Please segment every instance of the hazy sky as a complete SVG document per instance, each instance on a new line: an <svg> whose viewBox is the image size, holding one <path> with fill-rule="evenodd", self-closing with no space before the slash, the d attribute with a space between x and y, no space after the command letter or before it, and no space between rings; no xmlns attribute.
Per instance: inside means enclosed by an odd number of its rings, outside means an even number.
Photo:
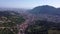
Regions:
<svg viewBox="0 0 60 34"><path fill-rule="evenodd" d="M60 7L60 0L0 0L0 7L4 7L15 8L32 8L37 6L46 5L50 5L56 7Z"/></svg>

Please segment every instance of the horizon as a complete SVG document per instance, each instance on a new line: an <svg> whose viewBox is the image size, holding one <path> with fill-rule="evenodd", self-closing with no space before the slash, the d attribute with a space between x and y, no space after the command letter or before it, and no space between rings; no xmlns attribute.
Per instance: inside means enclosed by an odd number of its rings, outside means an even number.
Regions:
<svg viewBox="0 0 60 34"><path fill-rule="evenodd" d="M30 9L38 6L47 5L52 6L58 8L60 8L60 7L59 3L60 5L60 0L36 0L38 1L34 0L0 0L0 7L5 8L25 8Z"/></svg>
<svg viewBox="0 0 60 34"><path fill-rule="evenodd" d="M0 7L0 9L34 9L36 7L30 8L19 8L13 7L15 8L7 7ZM60 8L60 7L56 7L49 5L41 5L39 6L35 6L37 7L48 6L56 8Z"/></svg>

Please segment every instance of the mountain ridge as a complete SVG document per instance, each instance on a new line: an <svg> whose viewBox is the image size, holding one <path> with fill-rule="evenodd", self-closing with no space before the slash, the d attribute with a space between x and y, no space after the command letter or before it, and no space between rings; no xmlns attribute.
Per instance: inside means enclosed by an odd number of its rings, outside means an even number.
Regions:
<svg viewBox="0 0 60 34"><path fill-rule="evenodd" d="M40 13L47 14L58 15L60 15L59 12L60 14L60 8L56 8L52 6L46 5L42 5L44 6L40 6L33 8L30 12L30 13L37 14L42 14Z"/></svg>

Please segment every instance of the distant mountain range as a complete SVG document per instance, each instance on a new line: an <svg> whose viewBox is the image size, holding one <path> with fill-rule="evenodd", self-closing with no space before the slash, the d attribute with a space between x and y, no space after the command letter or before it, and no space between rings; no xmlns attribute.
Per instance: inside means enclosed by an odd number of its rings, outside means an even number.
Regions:
<svg viewBox="0 0 60 34"><path fill-rule="evenodd" d="M10 16L14 15L18 15L20 14L14 11L10 11L6 10L7 11L0 11L0 16Z"/></svg>
<svg viewBox="0 0 60 34"><path fill-rule="evenodd" d="M60 15L60 8L56 8L48 5L42 5L44 6L40 6L36 7L30 11L30 13L35 14L45 14L56 15Z"/></svg>

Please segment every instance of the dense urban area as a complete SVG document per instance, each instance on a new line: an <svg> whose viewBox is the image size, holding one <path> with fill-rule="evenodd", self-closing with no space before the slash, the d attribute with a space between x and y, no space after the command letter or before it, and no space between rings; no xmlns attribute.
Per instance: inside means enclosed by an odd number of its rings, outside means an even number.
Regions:
<svg viewBox="0 0 60 34"><path fill-rule="evenodd" d="M39 6L32 9L22 9L14 8L16 9L12 8L8 8L7 10L7 8L3 9L4 8L1 9L0 7L0 34L60 34L60 8L56 8L51 6L45 5L41 6Z"/></svg>

